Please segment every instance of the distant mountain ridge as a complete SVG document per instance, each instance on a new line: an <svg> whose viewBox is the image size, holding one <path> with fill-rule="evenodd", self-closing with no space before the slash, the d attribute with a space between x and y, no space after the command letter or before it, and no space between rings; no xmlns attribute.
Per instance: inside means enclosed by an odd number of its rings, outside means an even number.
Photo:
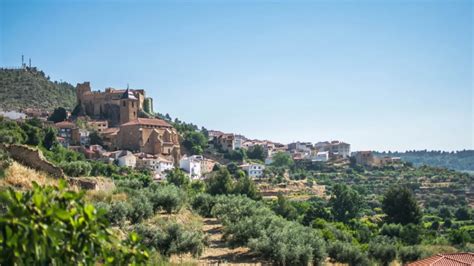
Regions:
<svg viewBox="0 0 474 266"><path fill-rule="evenodd" d="M35 67L31 68L12 69L0 68L0 109L7 111L18 111L23 109L30 108L45 110L52 110L58 107L64 107L70 110L74 108L76 102L75 87L66 82L51 81L43 72Z"/></svg>
<svg viewBox="0 0 474 266"><path fill-rule="evenodd" d="M383 152L377 154L383 155L387 155L397 157L401 157L402 160L410 162L417 166L426 165L437 167L441 167L459 171L463 171L474 172L474 150L465 150L453 152L439 151L433 151L422 150L418 151L394 152Z"/></svg>

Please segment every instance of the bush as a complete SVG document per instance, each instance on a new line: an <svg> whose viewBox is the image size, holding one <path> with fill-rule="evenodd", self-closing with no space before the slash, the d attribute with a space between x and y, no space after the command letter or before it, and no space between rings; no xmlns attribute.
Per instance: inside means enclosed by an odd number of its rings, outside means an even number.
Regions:
<svg viewBox="0 0 474 266"><path fill-rule="evenodd" d="M116 201L111 204L108 212L106 216L112 225L123 225L129 215L129 214L132 210L132 206L129 203L121 201Z"/></svg>
<svg viewBox="0 0 474 266"><path fill-rule="evenodd" d="M420 226L413 224L408 224L402 228L400 235L401 240L405 243L411 245L415 245L420 243L422 239L422 233L423 235L422 229Z"/></svg>
<svg viewBox="0 0 474 266"><path fill-rule="evenodd" d="M66 182L61 181L59 187L41 187L33 183L33 191L23 192L16 192L11 189L0 193L1 204L7 208L0 219L0 265L84 265L105 264L109 265L144 264L148 257L147 252L137 245L137 235L131 234L128 240L120 241L109 231L108 223L102 212L97 212L93 205L84 203L83 194L65 190Z"/></svg>
<svg viewBox="0 0 474 266"><path fill-rule="evenodd" d="M392 237L400 237L403 227L401 224L392 224L384 223L380 230L380 234L385 236Z"/></svg>
<svg viewBox="0 0 474 266"><path fill-rule="evenodd" d="M382 236L378 236L373 239L369 244L368 252L370 256L374 259L378 261L383 265L387 265L395 259L397 255L397 250L395 244L387 237Z"/></svg>
<svg viewBox="0 0 474 266"><path fill-rule="evenodd" d="M217 171L212 173L210 177L206 180L207 188L207 193L214 195L227 194L231 194L233 190L233 181L231 176L227 168L222 167Z"/></svg>
<svg viewBox="0 0 474 266"><path fill-rule="evenodd" d="M112 174L112 177L120 186L125 187L130 186L130 187L135 189L140 188L147 187L152 184L153 180L150 174L145 172L133 172L125 175L121 174ZM117 180L121 180L118 183Z"/></svg>
<svg viewBox="0 0 474 266"><path fill-rule="evenodd" d="M257 188L253 180L249 177L245 175L241 177L240 177L236 183L234 184L234 188L232 192L234 194L246 195L248 197L252 199L260 199L261 197Z"/></svg>
<svg viewBox="0 0 474 266"><path fill-rule="evenodd" d="M399 251L399 257L402 263L404 264L415 261L421 258L422 254L422 250L419 247L415 246L404 246L406 247L401 247Z"/></svg>
<svg viewBox="0 0 474 266"><path fill-rule="evenodd" d="M4 176L5 172L6 169L12 164L12 160L10 158L8 154L5 150L1 149L0 150L0 178Z"/></svg>
<svg viewBox="0 0 474 266"><path fill-rule="evenodd" d="M130 197L128 201L128 204L129 202L131 208L128 212L128 217L131 222L133 224L141 222L141 221L150 217L153 215L153 207L152 205L145 195L136 193L138 194L134 195L129 195Z"/></svg>
<svg viewBox="0 0 474 266"><path fill-rule="evenodd" d="M82 161L74 161L72 162L64 162L60 164L60 166L63 170L66 175L74 177L83 176L89 176L91 172L91 166L88 162Z"/></svg>
<svg viewBox="0 0 474 266"><path fill-rule="evenodd" d="M212 209L215 204L215 200L214 197L208 194L204 193L200 194L198 194L192 201L191 205L193 209L194 210L200 215L204 217L212 217L211 213Z"/></svg>
<svg viewBox="0 0 474 266"><path fill-rule="evenodd" d="M171 222L163 222L157 226L140 224L135 227L135 231L143 237L142 242L145 246L152 247L161 254L168 257L174 254L180 255L189 252L195 257L201 255L204 249L205 243L204 233L199 230L193 230L187 229L182 225Z"/></svg>
<svg viewBox="0 0 474 266"><path fill-rule="evenodd" d="M334 261L340 263L346 263L352 266L367 265L371 265L367 259L365 254L363 253L352 244L350 243L345 243L340 241L336 241L331 243L328 247L328 256Z"/></svg>
<svg viewBox="0 0 474 266"><path fill-rule="evenodd" d="M172 213L174 211L179 211L186 202L186 196L180 189L173 185L167 185L165 186L160 186L156 188L149 190L149 197L152 204L155 212L160 210L164 210L168 213Z"/></svg>
<svg viewBox="0 0 474 266"><path fill-rule="evenodd" d="M325 258L325 244L321 237L316 230L301 225L295 222L291 222L276 215L261 202L257 202L243 196L217 196L215 205L212 209L212 214L218 218L224 224L224 236L231 244L242 245L248 245L253 251L257 252L263 256L272 260L277 264L285 264L289 265L314 263L317 264Z"/></svg>
<svg viewBox="0 0 474 266"><path fill-rule="evenodd" d="M319 236L315 230L301 225L295 222L290 222L274 215L270 220L268 226L264 227L260 236L249 241L249 247L278 264L287 265L307 265L313 262L317 264L321 263L326 257L324 240Z"/></svg>
<svg viewBox="0 0 474 266"><path fill-rule="evenodd" d="M469 208L465 207L460 207L462 208L457 209L455 213L455 216L457 220L462 220L462 221L466 220L470 220L471 218L471 214Z"/></svg>
<svg viewBox="0 0 474 266"><path fill-rule="evenodd" d="M166 174L166 181L170 184L172 184L178 187L187 187L190 183L190 179L181 169L177 168L176 168Z"/></svg>
<svg viewBox="0 0 474 266"><path fill-rule="evenodd" d="M467 243L471 242L471 237L467 230L463 229L459 229L455 230L452 230L449 235L449 239L452 244L456 245L460 245L462 246L466 244Z"/></svg>

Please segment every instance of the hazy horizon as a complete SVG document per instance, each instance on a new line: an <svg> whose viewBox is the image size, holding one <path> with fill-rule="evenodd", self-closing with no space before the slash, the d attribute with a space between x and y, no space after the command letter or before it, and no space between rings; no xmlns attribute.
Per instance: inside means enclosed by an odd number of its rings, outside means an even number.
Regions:
<svg viewBox="0 0 474 266"><path fill-rule="evenodd" d="M182 2L110 2L10 1L0 2L0 66L20 66L22 53L54 80L76 83L90 80L93 90L102 90L107 87L125 88L129 83L131 88L145 89L148 96L154 97L155 111L211 129L242 134L250 138L271 140L277 142L341 140L350 143L353 150L401 151L412 150L454 150L473 149L474 138L473 117L473 70L472 66L473 4L469 1L455 1L447 3L431 1L346 2L283 2L279 3L230 1L224 3L210 1Z"/></svg>

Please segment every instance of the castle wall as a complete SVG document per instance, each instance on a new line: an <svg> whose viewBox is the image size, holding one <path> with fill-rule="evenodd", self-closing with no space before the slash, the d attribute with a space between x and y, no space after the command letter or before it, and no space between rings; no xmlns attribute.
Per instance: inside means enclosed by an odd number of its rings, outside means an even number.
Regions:
<svg viewBox="0 0 474 266"><path fill-rule="evenodd" d="M76 84L77 102L82 105L85 114L96 119L107 119L111 126L115 126L120 124L120 99L125 90L117 90L112 88L108 88L103 92L91 91L90 82ZM138 100L138 109L136 113L144 108L145 94L144 90L132 90L137 98Z"/></svg>

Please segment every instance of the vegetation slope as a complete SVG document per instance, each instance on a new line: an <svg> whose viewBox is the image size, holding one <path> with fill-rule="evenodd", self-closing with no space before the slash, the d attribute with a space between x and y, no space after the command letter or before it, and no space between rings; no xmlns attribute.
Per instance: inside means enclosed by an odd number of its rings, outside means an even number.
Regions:
<svg viewBox="0 0 474 266"><path fill-rule="evenodd" d="M27 68L25 69L0 69L0 109L7 111L31 108L45 110L52 110L58 107L64 107L71 110L75 104L75 89L71 84L64 82L51 81L49 77L45 75L43 71L38 70L35 68Z"/></svg>

